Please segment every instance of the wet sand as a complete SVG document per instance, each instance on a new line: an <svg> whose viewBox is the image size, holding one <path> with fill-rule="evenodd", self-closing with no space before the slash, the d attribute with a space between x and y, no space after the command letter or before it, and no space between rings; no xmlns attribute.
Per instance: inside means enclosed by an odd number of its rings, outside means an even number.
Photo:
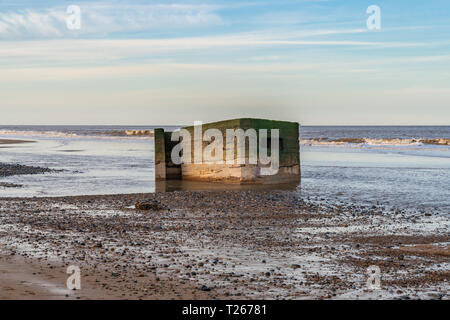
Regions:
<svg viewBox="0 0 450 320"><path fill-rule="evenodd" d="M182 191L168 193L23 199L0 198L0 290L2 299L284 299L449 299L450 213L406 212L399 210L390 211L380 206L362 207L351 205L334 205L324 200L318 203L304 199L297 193L286 191L249 191L193 192ZM82 289L70 292L65 287L66 269L70 264L81 267ZM381 289L368 289L367 284L367 268L374 265L381 269ZM150 211L135 210L135 204L144 200L151 201Z"/></svg>

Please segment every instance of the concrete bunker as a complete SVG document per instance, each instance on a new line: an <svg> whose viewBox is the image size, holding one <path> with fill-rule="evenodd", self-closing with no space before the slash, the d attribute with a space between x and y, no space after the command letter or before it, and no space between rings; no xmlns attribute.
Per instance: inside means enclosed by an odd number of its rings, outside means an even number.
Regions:
<svg viewBox="0 0 450 320"><path fill-rule="evenodd" d="M299 183L301 174L300 169L299 124L294 122L279 121L249 118L243 118L204 124L182 128L189 132L190 157L194 161L184 162L180 164L174 163L172 156L172 151L183 139L172 141L172 132L166 132L162 129L155 129L154 135L155 143L155 181L176 180L183 180L209 182L220 182L238 184L270 184ZM225 137L233 130L240 130L246 132L250 129L255 129L258 141L266 139L264 132L268 132L265 151L270 155L273 150L271 144L272 139L271 134L275 129L278 135L277 144L277 171L273 174L263 174L264 170L268 165L261 162L259 158L256 163L250 159L250 150L251 136L244 136L245 152L239 153L238 148L239 139L236 135L230 142L224 138L223 151L217 156L224 161L214 161L202 151L200 157L196 147L201 146L201 150L205 150L214 140L205 139L203 134L210 129L214 129ZM234 150L234 160L231 164L227 152ZM258 144L258 154L263 151ZM201 130L202 134L198 135L195 130ZM182 149L181 155L187 150Z"/></svg>

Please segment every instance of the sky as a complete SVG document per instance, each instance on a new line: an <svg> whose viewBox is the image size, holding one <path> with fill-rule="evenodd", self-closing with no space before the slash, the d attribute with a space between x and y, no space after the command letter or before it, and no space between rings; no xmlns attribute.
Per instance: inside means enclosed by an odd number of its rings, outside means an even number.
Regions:
<svg viewBox="0 0 450 320"><path fill-rule="evenodd" d="M164 125L214 121L242 117L251 117L295 121L303 125L450 125L450 2L446 0L270 0L254 1L250 0L92 1L42 1L0 0L0 125L53 124ZM380 7L380 29L368 29L367 20L373 15L366 10L371 4ZM66 12L70 4L80 7L80 29L73 28L72 12Z"/></svg>

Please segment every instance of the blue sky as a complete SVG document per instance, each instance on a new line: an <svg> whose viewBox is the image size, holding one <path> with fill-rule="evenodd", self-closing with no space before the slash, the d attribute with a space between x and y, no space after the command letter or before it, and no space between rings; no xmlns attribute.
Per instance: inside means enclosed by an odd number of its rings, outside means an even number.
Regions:
<svg viewBox="0 0 450 320"><path fill-rule="evenodd" d="M387 1L342 0L214 1L67 1L7 1L0 1L0 124L188 124L196 120L209 121L240 117L259 117L296 121L306 125L388 124L397 125L450 125L450 3L446 1L391 0ZM371 31L366 28L367 9L372 4L381 8L381 31ZM81 30L69 30L66 25L68 4L81 7Z"/></svg>

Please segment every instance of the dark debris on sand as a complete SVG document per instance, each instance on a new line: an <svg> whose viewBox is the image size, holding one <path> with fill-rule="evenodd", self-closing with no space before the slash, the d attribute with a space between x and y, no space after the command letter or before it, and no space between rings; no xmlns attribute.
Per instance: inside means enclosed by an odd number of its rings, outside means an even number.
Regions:
<svg viewBox="0 0 450 320"><path fill-rule="evenodd" d="M5 177L17 175L24 175L41 174L53 172L58 172L62 170L56 170L48 168L39 167L22 165L18 164L10 164L0 163L0 177Z"/></svg>

